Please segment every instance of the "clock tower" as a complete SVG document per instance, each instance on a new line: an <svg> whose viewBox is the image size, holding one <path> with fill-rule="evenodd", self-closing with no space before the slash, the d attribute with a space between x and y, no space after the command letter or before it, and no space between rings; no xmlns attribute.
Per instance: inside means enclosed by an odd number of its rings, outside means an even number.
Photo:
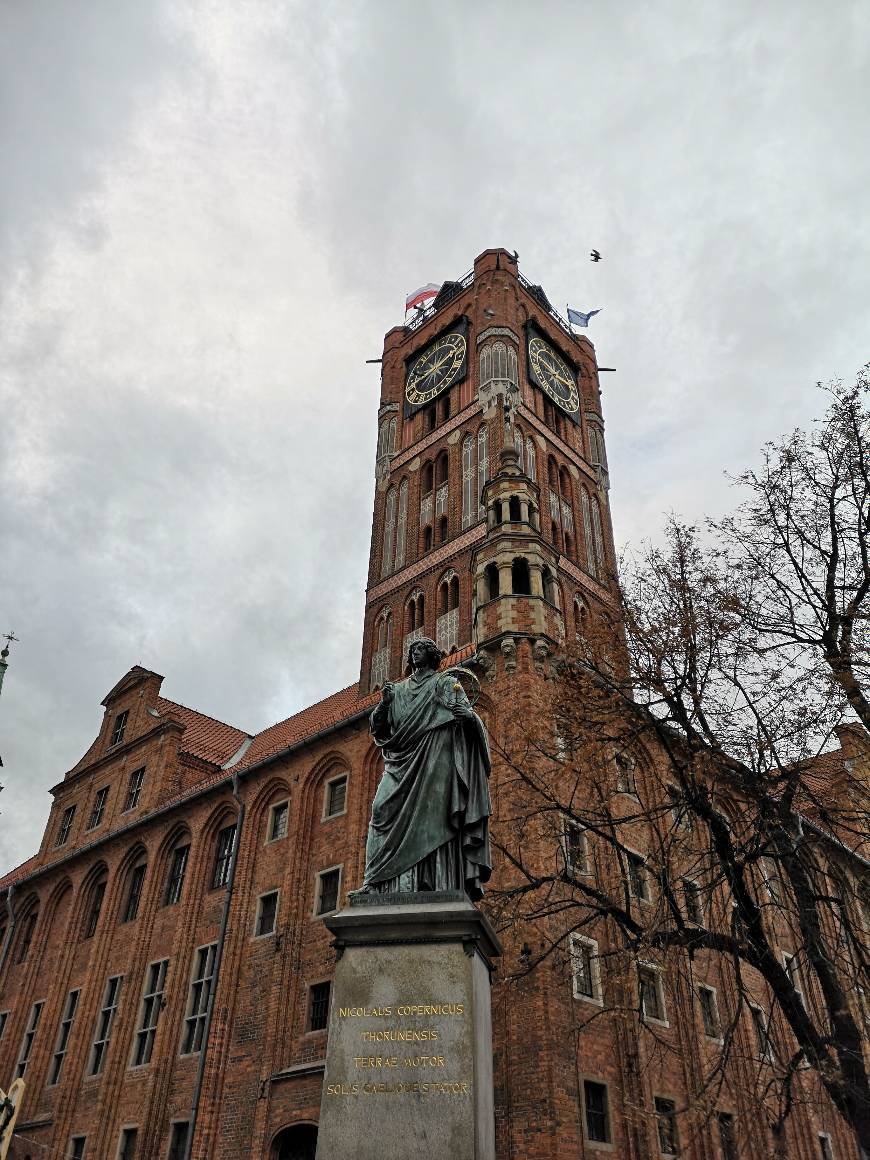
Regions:
<svg viewBox="0 0 870 1160"><path fill-rule="evenodd" d="M363 695L404 674L409 644L421 636L432 636L446 653L461 653L466 664L473 657L491 680L502 667L508 674L524 661L538 664L584 631L615 602L614 561L608 503L608 481L595 351L588 339L574 335L540 288L523 277L512 254L500 248L482 252L467 275L444 284L428 311L386 335L383 353L375 495L360 686Z"/></svg>

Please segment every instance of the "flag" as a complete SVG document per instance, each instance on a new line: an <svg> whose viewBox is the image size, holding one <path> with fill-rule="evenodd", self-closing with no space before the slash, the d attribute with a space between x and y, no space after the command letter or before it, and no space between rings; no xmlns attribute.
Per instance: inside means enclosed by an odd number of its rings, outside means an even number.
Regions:
<svg viewBox="0 0 870 1160"><path fill-rule="evenodd" d="M426 302L436 296L440 288L437 284L427 284L406 296L406 313L414 307L421 306Z"/></svg>
<svg viewBox="0 0 870 1160"><path fill-rule="evenodd" d="M601 308L593 310L587 313L581 312L568 307L567 310L569 324L581 327L588 327L589 320L595 315L600 312Z"/></svg>

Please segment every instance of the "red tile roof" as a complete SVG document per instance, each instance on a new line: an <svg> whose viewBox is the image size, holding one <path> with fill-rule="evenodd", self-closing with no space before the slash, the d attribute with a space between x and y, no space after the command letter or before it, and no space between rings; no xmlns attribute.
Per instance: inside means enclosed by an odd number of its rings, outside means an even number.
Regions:
<svg viewBox="0 0 870 1160"><path fill-rule="evenodd" d="M18 866L9 871L0 878L0 890L4 889L8 886L27 876L30 869L34 867L38 859L38 854L28 859Z"/></svg>
<svg viewBox="0 0 870 1160"><path fill-rule="evenodd" d="M160 696L156 705L158 712L185 726L180 745L181 750L216 765L222 765L230 759L250 735L244 731Z"/></svg>

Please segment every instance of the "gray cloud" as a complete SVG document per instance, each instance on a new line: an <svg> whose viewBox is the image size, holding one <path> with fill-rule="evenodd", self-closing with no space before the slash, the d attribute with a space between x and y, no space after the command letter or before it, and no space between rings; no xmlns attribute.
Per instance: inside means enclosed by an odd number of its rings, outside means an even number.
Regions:
<svg viewBox="0 0 870 1160"><path fill-rule="evenodd" d="M6 5L0 45L0 130L5 167L0 199L0 625L19 634L0 708L6 788L0 800L0 871L34 852L49 805L46 793L93 739L102 695L137 661L166 674L165 694L254 730L356 679L371 508L377 369L366 367L412 286L461 274L487 245L517 247L523 271L560 303L604 308L590 331L602 362L620 369L604 381L617 539L637 541L672 507L694 518L732 502L721 471L751 462L761 441L817 413L814 380L852 373L865 360L870 271L866 201L870 166L863 140L870 39L866 6L840 6L833 15L807 3L723 6L399 3L100 3ZM595 267L585 257L594 244L606 257Z"/></svg>

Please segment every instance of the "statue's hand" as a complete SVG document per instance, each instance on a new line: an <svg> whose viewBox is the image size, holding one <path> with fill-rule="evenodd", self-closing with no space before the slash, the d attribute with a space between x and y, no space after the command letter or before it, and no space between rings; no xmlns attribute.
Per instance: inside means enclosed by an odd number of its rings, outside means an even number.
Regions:
<svg viewBox="0 0 870 1160"><path fill-rule="evenodd" d="M466 703L457 703L452 706L452 712L455 719L470 719L474 717L474 712L470 705Z"/></svg>
<svg viewBox="0 0 870 1160"><path fill-rule="evenodd" d="M384 704L388 704L392 701L394 692L394 683L387 681L382 687L382 701Z"/></svg>

